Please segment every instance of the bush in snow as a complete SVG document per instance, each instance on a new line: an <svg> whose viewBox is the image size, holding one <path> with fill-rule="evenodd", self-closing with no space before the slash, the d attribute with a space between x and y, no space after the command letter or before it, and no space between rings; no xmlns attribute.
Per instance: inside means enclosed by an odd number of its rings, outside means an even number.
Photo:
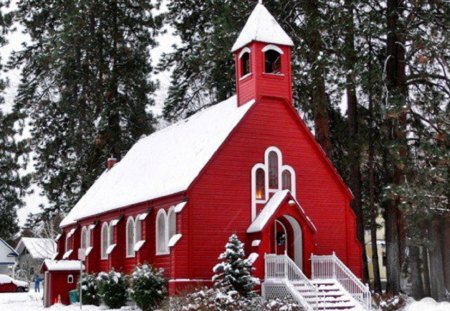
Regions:
<svg viewBox="0 0 450 311"><path fill-rule="evenodd" d="M97 277L99 284L99 292L101 297L103 301L109 308L114 309L120 308L126 305L127 300L128 280L126 276L113 270L109 271L111 272L106 273L104 272L100 272Z"/></svg>
<svg viewBox="0 0 450 311"><path fill-rule="evenodd" d="M143 265L135 268L134 272L132 273L131 284L131 297L136 303L138 307L145 311L150 311L166 297L167 293L167 281L163 274L163 269L155 269L148 265Z"/></svg>
<svg viewBox="0 0 450 311"><path fill-rule="evenodd" d="M244 259L245 255L244 248L244 244L239 239L236 234L230 236L228 243L225 246L225 251L220 255L218 259L223 261L216 265L213 269L214 274L213 278L214 288L223 288L227 291L235 290L242 296L246 297L252 293L252 289L257 283L255 279L251 276L252 266L249 260Z"/></svg>
<svg viewBox="0 0 450 311"><path fill-rule="evenodd" d="M100 303L99 289L98 282L94 274L83 274L82 277L81 281L82 295L82 303L86 305L94 305L98 306ZM78 292L79 290L79 284L78 286Z"/></svg>
<svg viewBox="0 0 450 311"><path fill-rule="evenodd" d="M201 290L198 290L183 297L171 298L170 305L162 310L193 311L247 311L252 311L256 310L261 311L303 311L298 305L288 301L276 300L264 301L260 296L246 297L239 295L237 291L227 291L223 288L217 288L211 289L205 288Z"/></svg>

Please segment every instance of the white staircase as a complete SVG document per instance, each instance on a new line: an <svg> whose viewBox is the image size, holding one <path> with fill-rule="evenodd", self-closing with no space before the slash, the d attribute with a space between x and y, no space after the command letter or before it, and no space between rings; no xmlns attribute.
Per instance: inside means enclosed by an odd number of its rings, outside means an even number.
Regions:
<svg viewBox="0 0 450 311"><path fill-rule="evenodd" d="M335 254L328 256L312 256L312 280L309 280L292 260L286 255L266 254L265 258L266 276L262 288L263 297L267 299L280 298L289 298L296 302L308 311L344 311L348 310L357 311L368 311L371 307L371 295L368 287L360 282L358 278L343 264Z"/></svg>

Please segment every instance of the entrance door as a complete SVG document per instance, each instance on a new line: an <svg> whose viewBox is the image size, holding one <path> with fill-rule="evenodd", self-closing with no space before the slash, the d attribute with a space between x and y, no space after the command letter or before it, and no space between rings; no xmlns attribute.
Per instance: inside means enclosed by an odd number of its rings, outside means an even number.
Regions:
<svg viewBox="0 0 450 311"><path fill-rule="evenodd" d="M303 246L302 233L301 228L298 222L291 216L286 215L275 220L272 226L271 239L271 253L279 255L287 254L302 270L303 267Z"/></svg>

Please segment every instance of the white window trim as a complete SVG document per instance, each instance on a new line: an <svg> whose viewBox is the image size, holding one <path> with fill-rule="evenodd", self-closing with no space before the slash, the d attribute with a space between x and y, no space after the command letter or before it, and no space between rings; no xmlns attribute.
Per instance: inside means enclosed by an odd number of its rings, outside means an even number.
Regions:
<svg viewBox="0 0 450 311"><path fill-rule="evenodd" d="M277 52L281 55L285 54L284 53L283 50L279 47L275 45L271 44L268 45L266 45L263 49L262 47L262 52L264 53L270 50L276 51Z"/></svg>
<svg viewBox="0 0 450 311"><path fill-rule="evenodd" d="M109 235L110 231L109 224L106 222L104 222L101 229L101 250L100 248L101 255L101 259L104 260L108 258L107 250L109 246ZM104 229L106 226L106 245L104 245L104 233L105 233ZM105 250L105 254L103 254L103 250Z"/></svg>
<svg viewBox="0 0 450 311"><path fill-rule="evenodd" d="M270 146L265 150L264 157L264 163L258 163L253 166L251 172L251 212L252 222L257 216L256 210L257 204L262 204L266 203L269 199L269 194L282 190L282 175L283 171L288 170L291 174L291 183L292 189L291 193L294 198L296 198L296 177L295 170L291 166L287 165L283 165L283 157L282 153L280 149L274 146ZM277 154L278 162L278 189L269 189L269 156L270 152L274 152ZM264 170L265 174L265 199L263 200L256 199L256 171L260 168Z"/></svg>
<svg viewBox="0 0 450 311"><path fill-rule="evenodd" d="M168 218L166 213L164 209L162 207L158 212L156 216L156 223L155 230L156 244L155 242L156 248L156 254L157 256L162 255L166 255L170 254L170 250L168 246ZM159 219L160 217L164 217L164 222L165 226L164 231L164 235L165 249L160 251L160 247L159 226Z"/></svg>
<svg viewBox="0 0 450 311"><path fill-rule="evenodd" d="M249 53L251 56L251 49L247 47L243 48L239 54L238 58L241 59L245 53Z"/></svg>
<svg viewBox="0 0 450 311"><path fill-rule="evenodd" d="M126 258L133 258L135 257L135 253L134 248L136 240L136 236L135 221L133 217L131 216L129 216L127 220L126 227ZM129 240L129 229L130 223L133 227L132 230L133 234L133 238L131 244L131 245L129 245L130 241ZM133 252L129 253L130 246L132 251Z"/></svg>

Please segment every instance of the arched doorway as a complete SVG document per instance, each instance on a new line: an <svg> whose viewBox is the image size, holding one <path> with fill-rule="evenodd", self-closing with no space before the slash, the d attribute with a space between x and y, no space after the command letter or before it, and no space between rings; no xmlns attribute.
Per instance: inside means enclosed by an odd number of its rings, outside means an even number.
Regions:
<svg viewBox="0 0 450 311"><path fill-rule="evenodd" d="M297 220L293 217L288 215L283 216L278 218L273 222L271 233L271 253L280 255L286 253L297 265L299 267L303 270L303 236L301 228Z"/></svg>

